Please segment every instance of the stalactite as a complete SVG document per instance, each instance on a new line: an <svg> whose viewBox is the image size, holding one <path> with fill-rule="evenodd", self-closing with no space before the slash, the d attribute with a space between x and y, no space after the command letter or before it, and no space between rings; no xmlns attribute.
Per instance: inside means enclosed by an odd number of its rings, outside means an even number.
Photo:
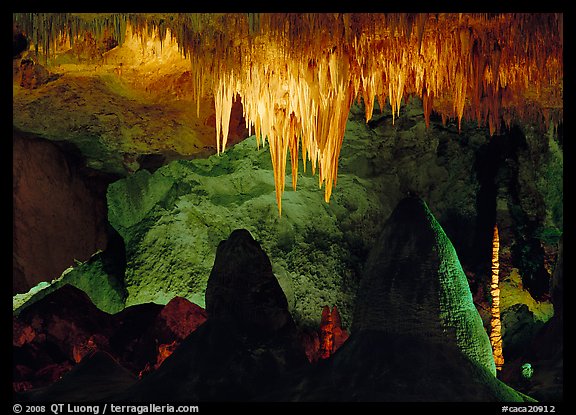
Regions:
<svg viewBox="0 0 576 415"><path fill-rule="evenodd" d="M48 56L57 37L68 36L72 44L83 32L91 32L97 41L107 34L123 44L127 24L143 41L152 35L163 41L169 31L174 37L183 56L190 58L194 83L192 94L198 115L200 100L212 94L215 98L217 151L225 151L232 102L238 96L242 101L248 128L256 133L258 145L268 142L273 162L279 212L285 182L287 151L291 151L292 185L296 189L298 162L297 152L301 150L304 167L310 160L313 174L318 170L320 186L324 186L327 202L337 179L338 159L348 113L354 99L364 100L366 122L372 117L375 97L382 111L388 102L394 120L399 116L403 99L412 94L422 98L427 126L432 112L442 115L443 124L456 119L460 130L464 120L475 120L492 134L498 133L502 124L510 125L512 119L556 125L562 121L563 38L561 14L469 14L465 13L407 14L230 13L216 14L103 14L15 13L13 19L30 38L35 47Z"/></svg>
<svg viewBox="0 0 576 415"><path fill-rule="evenodd" d="M499 237L497 224L495 225L493 234L492 251L491 278L491 282L490 291L492 300L491 309L491 317L490 324L491 328L490 335L490 341L492 346L494 359L497 370L501 370L504 364L504 359L502 351L502 336L501 329L500 306L499 272Z"/></svg>

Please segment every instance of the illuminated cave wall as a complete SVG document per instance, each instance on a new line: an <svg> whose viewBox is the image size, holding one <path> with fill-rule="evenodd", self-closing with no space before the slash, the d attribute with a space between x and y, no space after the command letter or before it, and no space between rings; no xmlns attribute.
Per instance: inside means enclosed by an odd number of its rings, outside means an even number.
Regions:
<svg viewBox="0 0 576 415"><path fill-rule="evenodd" d="M368 126L363 119L363 107L354 106L350 115L340 160L339 182L329 204L323 202L323 190L318 188L317 177L300 171L298 191L287 190L284 194L283 212L280 218L276 207L272 168L267 147L257 150L254 136L232 147L222 154L204 159L175 161L153 172L141 170L108 186L108 220L124 239L126 252L124 283L127 289L126 306L150 301L165 303L177 294L183 296L204 306L204 290L218 243L237 228L248 228L268 254L295 318L303 322L318 322L322 305L337 305L346 326L350 324L355 295L365 261L379 234L381 228L399 200L409 193L419 194L426 201L453 242L467 274L477 301L486 304L488 298L490 241L480 249L484 227L483 188L502 180L485 182L477 161L493 140L505 140L507 137L490 137L485 130L468 124L460 134L455 125L443 127L440 121L433 121L430 128L426 129L421 105L416 99L402 108L401 115L393 124L388 113ZM544 200L547 220L539 223L540 231L559 229L553 219L561 186L559 175L542 192L532 185L530 195ZM561 166L553 136L540 135L540 140L550 140L550 150L545 163L521 167L525 171L549 174L549 166ZM502 191L505 204L500 204L501 211L522 210L509 193ZM509 269L501 276L503 280L521 266L520 258L508 258ZM506 306L527 302L519 293ZM507 235L508 251L515 240L511 229ZM507 224L512 229L519 223L510 218Z"/></svg>
<svg viewBox="0 0 576 415"><path fill-rule="evenodd" d="M32 49L14 60L14 128L46 139L70 141L80 152L89 169L127 177L108 186L108 219L124 240L126 252L125 284L127 305L150 301L165 303L177 294L203 305L203 293L217 244L239 226L249 229L270 256L294 316L303 321L318 320L323 305L337 305L347 326L363 264L384 222L398 201L410 192L423 197L452 241L467 274L477 304L486 304L491 231L495 221L501 230L502 281L519 293L509 306L528 302L525 288L540 301L547 302L546 284L553 270L557 242L562 230L562 16L558 14L478 15L457 14L405 15L173 15L14 15L15 27L27 34ZM22 58L34 60L34 72L22 65ZM284 190L284 182L297 183L297 191ZM515 285L513 275L521 275L526 284ZM250 59L241 59L234 51L246 52ZM530 313L550 316L533 306ZM249 132L257 135L237 145ZM206 156L229 148L219 156Z"/></svg>

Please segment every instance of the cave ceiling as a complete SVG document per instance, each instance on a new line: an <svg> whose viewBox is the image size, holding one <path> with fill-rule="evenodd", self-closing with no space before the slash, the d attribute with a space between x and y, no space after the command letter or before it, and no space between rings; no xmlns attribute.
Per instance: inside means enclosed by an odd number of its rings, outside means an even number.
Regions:
<svg viewBox="0 0 576 415"><path fill-rule="evenodd" d="M80 149L90 167L123 175L138 168L143 155L161 155L165 158L190 158L218 152L252 134L271 150L279 208L286 177L286 163L297 171L299 153L303 160L309 160L328 201L337 176L338 157L350 108L355 102L363 103L368 122L383 101L394 118L399 116L403 100L413 96L421 99L427 124L432 113L461 126L462 121L475 121L492 135L514 123L531 123L553 128L563 121L563 15L555 13L512 13L498 14L434 13L352 14L346 13L268 14L262 13L208 14L14 13L12 32L26 36L29 46L13 63L13 125L16 130L56 141L68 140ZM296 174L291 184L296 187Z"/></svg>

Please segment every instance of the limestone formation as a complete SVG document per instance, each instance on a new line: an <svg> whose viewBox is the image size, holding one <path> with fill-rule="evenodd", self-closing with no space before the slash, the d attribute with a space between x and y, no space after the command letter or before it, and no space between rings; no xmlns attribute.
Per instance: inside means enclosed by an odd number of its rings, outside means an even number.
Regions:
<svg viewBox="0 0 576 415"><path fill-rule="evenodd" d="M24 293L41 281L49 281L60 276L63 271L74 264L75 260L84 261L91 257L97 250L106 248L108 237L107 232L105 190L106 182L96 177L90 178L83 174L76 158L65 152L55 144L15 133L13 137L13 210L14 214L13 231L13 293Z"/></svg>
<svg viewBox="0 0 576 415"><path fill-rule="evenodd" d="M468 358L494 375L496 371L488 336L473 302L468 283L453 245L422 199L415 197L407 197L400 202L386 224L379 241L370 255L358 293L353 323L351 330L353 334L366 330L383 332L389 335L411 336L424 338L429 342L457 346Z"/></svg>
<svg viewBox="0 0 576 415"><path fill-rule="evenodd" d="M134 376L157 369L163 361L189 335L206 321L206 311L182 298L175 297L167 305L145 304L130 307L117 314L111 315L98 309L84 292L71 285L63 285L34 302L22 307L19 314L13 317L14 377L13 382L14 390L20 392L53 384L63 375L96 352L106 352Z"/></svg>
<svg viewBox="0 0 576 415"><path fill-rule="evenodd" d="M229 238L219 244L213 268L209 278L206 290L206 310L210 320L232 322L243 325L253 325L264 331L276 331L293 322L285 295L272 271L272 266L266 254L247 230L240 229L232 232Z"/></svg>

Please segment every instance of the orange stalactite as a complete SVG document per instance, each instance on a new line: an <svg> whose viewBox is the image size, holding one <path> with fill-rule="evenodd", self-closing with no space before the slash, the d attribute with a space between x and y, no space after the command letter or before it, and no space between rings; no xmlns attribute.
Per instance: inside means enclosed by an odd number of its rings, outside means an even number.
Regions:
<svg viewBox="0 0 576 415"><path fill-rule="evenodd" d="M122 43L126 25L144 40L152 35L162 39L168 32L176 41L181 54L190 58L194 83L192 94L198 104L209 93L215 98L217 152L223 152L226 147L232 102L237 96L241 99L248 128L256 134L258 144L268 142L272 159L279 212L285 183L287 152L291 151L292 187L297 185L297 150L301 149L304 165L310 159L313 175L318 165L320 186L325 186L325 200L328 201L337 179L339 153L351 104L356 99L364 100L366 121L372 117L375 96L382 110L388 99L394 120L400 115L402 99L409 95L417 95L423 100L426 124L432 112L440 114L444 124L450 119L457 120L460 130L463 120L475 120L494 134L513 120L557 125L563 118L562 82L563 78L563 62L562 13L505 13L501 14L461 13L419 14L415 13L367 14L316 13L176 14L168 16L157 14L104 15L56 14L15 14L15 20L25 32L34 34L32 41L47 51L58 37L68 36L72 40L84 31L93 31L96 39L111 33Z"/></svg>
<svg viewBox="0 0 576 415"><path fill-rule="evenodd" d="M492 299L491 310L491 321L490 341L492 346L494 359L497 370L501 370L504 363L504 359L502 351L502 338L501 329L500 306L499 272L499 237L497 224L494 228L492 248L492 257L491 274L492 274L490 290Z"/></svg>

